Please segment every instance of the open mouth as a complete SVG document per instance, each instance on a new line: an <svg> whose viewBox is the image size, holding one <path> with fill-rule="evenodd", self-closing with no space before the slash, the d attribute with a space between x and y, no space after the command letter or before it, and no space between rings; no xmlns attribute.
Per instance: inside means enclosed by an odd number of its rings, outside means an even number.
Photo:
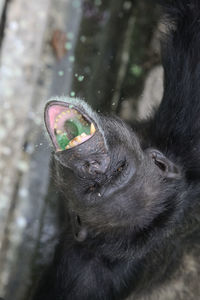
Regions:
<svg viewBox="0 0 200 300"><path fill-rule="evenodd" d="M94 123L83 113L74 105L61 102L53 101L55 102L50 102L47 106L45 110L45 123L49 134L55 147L56 147L56 151L62 151L76 146L86 141L92 137L96 131Z"/></svg>

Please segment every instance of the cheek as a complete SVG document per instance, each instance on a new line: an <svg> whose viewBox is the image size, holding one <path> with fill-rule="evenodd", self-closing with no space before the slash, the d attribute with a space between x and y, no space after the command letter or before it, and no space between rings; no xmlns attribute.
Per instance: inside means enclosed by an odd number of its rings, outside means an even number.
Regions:
<svg viewBox="0 0 200 300"><path fill-rule="evenodd" d="M142 226L149 222L148 215L152 207L151 197L147 197L142 188L138 189L133 186L129 186L113 194L112 196L105 199L105 206L98 210L108 218L110 223L114 224L116 226Z"/></svg>

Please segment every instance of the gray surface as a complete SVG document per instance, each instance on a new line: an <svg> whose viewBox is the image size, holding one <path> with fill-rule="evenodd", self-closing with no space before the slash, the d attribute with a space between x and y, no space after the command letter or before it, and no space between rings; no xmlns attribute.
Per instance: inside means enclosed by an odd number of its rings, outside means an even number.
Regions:
<svg viewBox="0 0 200 300"><path fill-rule="evenodd" d="M74 58L75 60L74 52L78 34L80 22L82 14L81 6L74 6L72 1L67 1L63 0L58 3L56 0L53 4L52 10L54 13L54 19L56 16L59 21L58 28L64 32L65 32L68 40L67 41L71 43L71 49L67 51L66 55L60 60L57 60L53 68L53 77L52 84L50 92L50 97L55 96L66 95L70 95L71 91L71 86L73 74ZM73 37L69 40L69 33L71 33ZM59 76L60 70L63 75ZM79 3L80 1L75 2ZM55 24L54 27L55 29Z"/></svg>
<svg viewBox="0 0 200 300"><path fill-rule="evenodd" d="M79 23L80 9L74 8L67 0L53 1L49 0L28 2L21 0L17 0L9 7L4 41L2 49L0 71L0 117L0 170L0 240L1 244L0 259L0 295L9 300L13 299L13 293L16 300L27 299L32 281L33 269L46 263L51 255L57 233L55 207L50 203L47 197L49 178L50 147L44 134L43 121L43 111L46 100L52 95L68 93L70 88L71 74L68 69L73 67L73 63L65 57L62 61L56 60L49 42L53 31L58 28L66 32L73 32L74 38L72 42L74 48ZM64 77L59 76L60 69L64 71ZM73 52L73 48L67 53L68 57ZM45 256L43 253L45 247Z"/></svg>
<svg viewBox="0 0 200 300"><path fill-rule="evenodd" d="M36 87L40 67L38 63L43 43L45 29L48 16L48 11L50 0L37 0L33 1L17 0L10 3L7 15L7 20L4 40L1 51L0 80L0 150L0 167L1 171L0 176L0 275L0 296L5 294L11 271L16 259L17 250L22 240L23 232L28 222L25 213L29 208L29 204L26 200L22 201L17 201L16 196L21 178L30 171L30 166L29 162L30 158L29 154L23 152L22 149L27 128L27 122L34 112L30 111L31 103L34 99L34 91ZM41 126L41 114L35 116L34 123ZM21 189L21 199L26 198L27 194L27 189Z"/></svg>
<svg viewBox="0 0 200 300"><path fill-rule="evenodd" d="M4 6L6 2L6 0L0 0L0 19L1 17L3 12Z"/></svg>

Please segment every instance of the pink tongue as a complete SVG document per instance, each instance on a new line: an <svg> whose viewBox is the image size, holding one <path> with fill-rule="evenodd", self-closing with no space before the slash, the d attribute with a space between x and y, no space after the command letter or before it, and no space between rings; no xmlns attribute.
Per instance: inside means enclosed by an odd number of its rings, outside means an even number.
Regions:
<svg viewBox="0 0 200 300"><path fill-rule="evenodd" d="M49 122L50 128L52 131L53 132L55 121L55 120L57 116L58 115L63 111L67 109L66 106L58 105L52 105L48 108L48 112Z"/></svg>

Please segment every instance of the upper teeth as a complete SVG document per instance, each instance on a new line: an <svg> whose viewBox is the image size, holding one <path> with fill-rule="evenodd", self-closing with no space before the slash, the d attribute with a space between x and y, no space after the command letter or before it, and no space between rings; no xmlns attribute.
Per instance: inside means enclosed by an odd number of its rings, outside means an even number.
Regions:
<svg viewBox="0 0 200 300"><path fill-rule="evenodd" d="M77 136L73 139L77 142L80 143L82 140L81 136L79 135L80 136Z"/></svg>
<svg viewBox="0 0 200 300"><path fill-rule="evenodd" d="M80 136L82 137L86 137L87 136L86 133L82 133Z"/></svg>
<svg viewBox="0 0 200 300"><path fill-rule="evenodd" d="M82 124L86 126L87 124L87 122L83 119L82 115L78 113L79 112L74 109L72 110L66 109L68 110L63 111L59 114L57 116L54 123L54 128L56 129L58 125L57 125L62 118L67 114L70 115L72 113L73 115L73 113L77 115L77 117L80 121Z"/></svg>
<svg viewBox="0 0 200 300"><path fill-rule="evenodd" d="M92 122L90 128L90 133L91 135L95 133L96 130L94 124Z"/></svg>

